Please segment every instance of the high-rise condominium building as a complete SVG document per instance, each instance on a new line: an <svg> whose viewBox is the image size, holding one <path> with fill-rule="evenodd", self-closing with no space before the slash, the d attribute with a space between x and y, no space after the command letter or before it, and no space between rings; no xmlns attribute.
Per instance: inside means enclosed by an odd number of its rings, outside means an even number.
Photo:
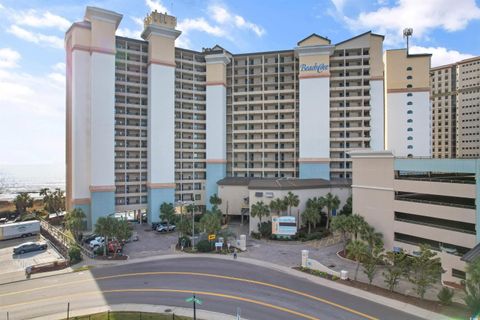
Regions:
<svg viewBox="0 0 480 320"><path fill-rule="evenodd" d="M387 50L384 55L385 71L385 149L390 150L398 157L411 157L415 156L430 157L431 153L430 95L429 76L431 54L409 54L407 49Z"/></svg>
<svg viewBox="0 0 480 320"><path fill-rule="evenodd" d="M480 57L475 57L452 64L436 67L431 69L430 77L432 100L432 155L436 158L476 158L480 157Z"/></svg>
<svg viewBox="0 0 480 320"><path fill-rule="evenodd" d="M175 47L175 39L182 33L176 29L176 17L154 11L145 18L142 40L114 36L122 15L95 7L87 7L85 21L73 24L66 34L67 68L67 190L68 206L84 208L90 223L100 216L119 211L147 209L150 220L157 220L161 202L185 202L209 206L209 197L217 192L217 181L226 177L351 179L351 163L347 152L353 149L383 150L384 146L384 86L383 36L368 32L336 44L315 33L300 41L294 49L242 54L233 54L218 45L198 52ZM416 67L409 72L418 80L424 68ZM396 100L388 104L393 108Z"/></svg>

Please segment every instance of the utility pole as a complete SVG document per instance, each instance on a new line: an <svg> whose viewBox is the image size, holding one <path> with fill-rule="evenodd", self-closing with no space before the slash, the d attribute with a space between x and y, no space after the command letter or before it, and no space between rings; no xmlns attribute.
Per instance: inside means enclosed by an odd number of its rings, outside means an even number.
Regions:
<svg viewBox="0 0 480 320"><path fill-rule="evenodd" d="M192 218L192 251L195 251L195 232L194 234L195 228L194 230L195 222L195 207L194 205L192 212L193 217ZM195 307L195 302L194 305Z"/></svg>

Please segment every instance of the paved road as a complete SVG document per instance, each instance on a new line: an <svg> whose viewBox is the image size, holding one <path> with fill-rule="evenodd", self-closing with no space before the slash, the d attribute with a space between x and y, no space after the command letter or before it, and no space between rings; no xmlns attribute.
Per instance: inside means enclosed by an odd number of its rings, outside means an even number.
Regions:
<svg viewBox="0 0 480 320"><path fill-rule="evenodd" d="M0 285L0 315L4 315L8 311L11 319L25 319L58 313L66 310L66 304L70 301L72 310L124 303L157 304L184 307L191 306L183 300L196 291L198 297L204 301L202 309L233 315L240 306L243 317L251 320L340 319L418 319L408 314L353 296L325 287L297 277L239 261L191 257L145 262L94 269L89 272L80 272L4 285Z"/></svg>

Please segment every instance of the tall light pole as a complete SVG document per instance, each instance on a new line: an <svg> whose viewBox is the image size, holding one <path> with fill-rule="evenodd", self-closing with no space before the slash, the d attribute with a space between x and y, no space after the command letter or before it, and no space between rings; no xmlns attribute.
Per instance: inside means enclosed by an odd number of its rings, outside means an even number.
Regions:
<svg viewBox="0 0 480 320"><path fill-rule="evenodd" d="M195 222L195 205L193 205L192 212L193 217L192 220L192 251L195 251L195 232L194 234L195 228L194 230Z"/></svg>
<svg viewBox="0 0 480 320"><path fill-rule="evenodd" d="M407 39L407 56L409 53L409 37L411 37L413 33L413 29L411 28L405 28L403 31L403 37Z"/></svg>

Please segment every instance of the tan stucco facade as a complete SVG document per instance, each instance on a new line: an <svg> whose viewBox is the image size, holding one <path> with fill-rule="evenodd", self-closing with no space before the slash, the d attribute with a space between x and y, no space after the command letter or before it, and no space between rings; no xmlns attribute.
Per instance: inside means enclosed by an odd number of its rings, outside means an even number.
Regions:
<svg viewBox="0 0 480 320"><path fill-rule="evenodd" d="M384 57L386 88L387 92L405 91L408 85L411 85L413 89L426 91L430 91L430 81L429 76L431 55L407 55L407 49L400 49L396 50L385 50ZM413 78L408 79L409 75ZM411 70L407 70L407 68L411 68Z"/></svg>
<svg viewBox="0 0 480 320"><path fill-rule="evenodd" d="M476 218L475 208L451 205L442 201L447 197L469 198L475 200L477 192L475 184L465 183L460 180L452 180L446 179L442 181L431 179L429 175L422 179L406 179L395 176L400 172L395 167L396 160L390 152L359 152L351 152L353 164L352 197L353 205L353 212L359 214L378 231L383 234L384 248L390 251L400 247L409 254L415 254L419 249L418 244L426 240L438 246L431 246L441 259L442 267L445 271L442 275L442 281L460 283L461 279L454 275L465 271L465 262L461 261L463 253L457 250L471 250L477 243L475 234ZM403 193L433 196L432 201L416 201L414 197L407 201L395 196ZM411 159L413 173L419 172L415 167L420 159ZM438 172L445 175L444 168L439 171L432 168L432 174ZM397 214L402 217L408 216L409 218L397 218ZM402 172L407 170L403 165ZM471 226L466 229L465 224Z"/></svg>

